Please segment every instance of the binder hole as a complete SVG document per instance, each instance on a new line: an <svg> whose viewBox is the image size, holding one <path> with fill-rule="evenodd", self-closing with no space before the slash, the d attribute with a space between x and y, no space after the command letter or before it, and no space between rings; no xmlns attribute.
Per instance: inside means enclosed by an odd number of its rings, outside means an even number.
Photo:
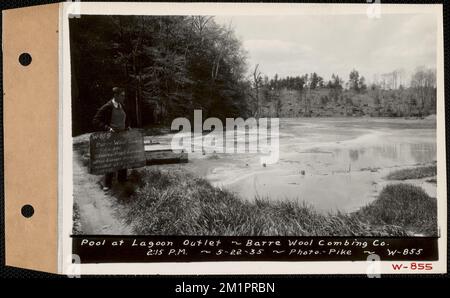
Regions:
<svg viewBox="0 0 450 298"><path fill-rule="evenodd" d="M19 61L22 66L29 66L27 65L31 64L32 58L30 54L28 53L22 53L19 57Z"/></svg>
<svg viewBox="0 0 450 298"><path fill-rule="evenodd" d="M26 218L29 218L33 216L34 212L34 208L30 205L26 204L28 205L24 205L21 210L22 215Z"/></svg>

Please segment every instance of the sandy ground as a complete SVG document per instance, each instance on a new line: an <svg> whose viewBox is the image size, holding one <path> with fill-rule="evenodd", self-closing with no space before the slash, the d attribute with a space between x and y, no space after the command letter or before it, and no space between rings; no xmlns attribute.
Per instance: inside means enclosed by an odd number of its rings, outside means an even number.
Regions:
<svg viewBox="0 0 450 298"><path fill-rule="evenodd" d="M81 234L101 234L116 235L131 234L131 229L124 221L120 219L123 212L123 208L116 198L107 193L103 192L98 182L102 177L88 174L86 167L82 165L79 154L74 152L73 164L74 186L74 201L79 207L81 223Z"/></svg>

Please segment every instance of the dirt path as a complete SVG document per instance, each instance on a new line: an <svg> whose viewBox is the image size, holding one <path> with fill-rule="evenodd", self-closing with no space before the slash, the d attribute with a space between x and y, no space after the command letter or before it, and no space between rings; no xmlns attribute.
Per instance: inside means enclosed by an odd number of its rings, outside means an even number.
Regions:
<svg viewBox="0 0 450 298"><path fill-rule="evenodd" d="M132 234L131 228L124 222L120 218L120 214L123 213L123 208L115 197L103 192L98 183L100 176L87 174L87 169L80 161L80 154L74 151L73 167L74 195L74 202L78 204L80 214L81 226L81 234L100 234L121 235Z"/></svg>

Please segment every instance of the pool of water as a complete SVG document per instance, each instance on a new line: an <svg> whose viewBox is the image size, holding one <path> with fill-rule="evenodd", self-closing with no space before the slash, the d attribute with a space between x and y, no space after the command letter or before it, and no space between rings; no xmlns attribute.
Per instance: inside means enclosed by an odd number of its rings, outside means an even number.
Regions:
<svg viewBox="0 0 450 298"><path fill-rule="evenodd" d="M189 163L182 166L211 181L213 185L233 191L245 199L252 200L257 196L273 200L296 200L303 201L323 212L334 211L351 212L374 200L383 186L390 182L383 179L389 172L399 169L430 164L436 160L436 124L434 119L410 120L404 119L359 118L305 118L301 119L280 119L279 134L279 161L274 164L261 165L260 154L246 154L198 153L189 154ZM436 195L436 186L422 180L411 182L422 187L431 195ZM250 137L255 132L249 131Z"/></svg>

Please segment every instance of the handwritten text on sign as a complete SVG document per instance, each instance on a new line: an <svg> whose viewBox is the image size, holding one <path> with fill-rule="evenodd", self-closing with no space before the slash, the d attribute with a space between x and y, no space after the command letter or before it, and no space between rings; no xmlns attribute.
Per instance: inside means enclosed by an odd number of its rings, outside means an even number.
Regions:
<svg viewBox="0 0 450 298"><path fill-rule="evenodd" d="M102 174L116 171L122 169L141 167L145 166L145 152L142 132L138 130L132 130L118 133L106 132L99 132L93 133L90 137L90 174Z"/></svg>

